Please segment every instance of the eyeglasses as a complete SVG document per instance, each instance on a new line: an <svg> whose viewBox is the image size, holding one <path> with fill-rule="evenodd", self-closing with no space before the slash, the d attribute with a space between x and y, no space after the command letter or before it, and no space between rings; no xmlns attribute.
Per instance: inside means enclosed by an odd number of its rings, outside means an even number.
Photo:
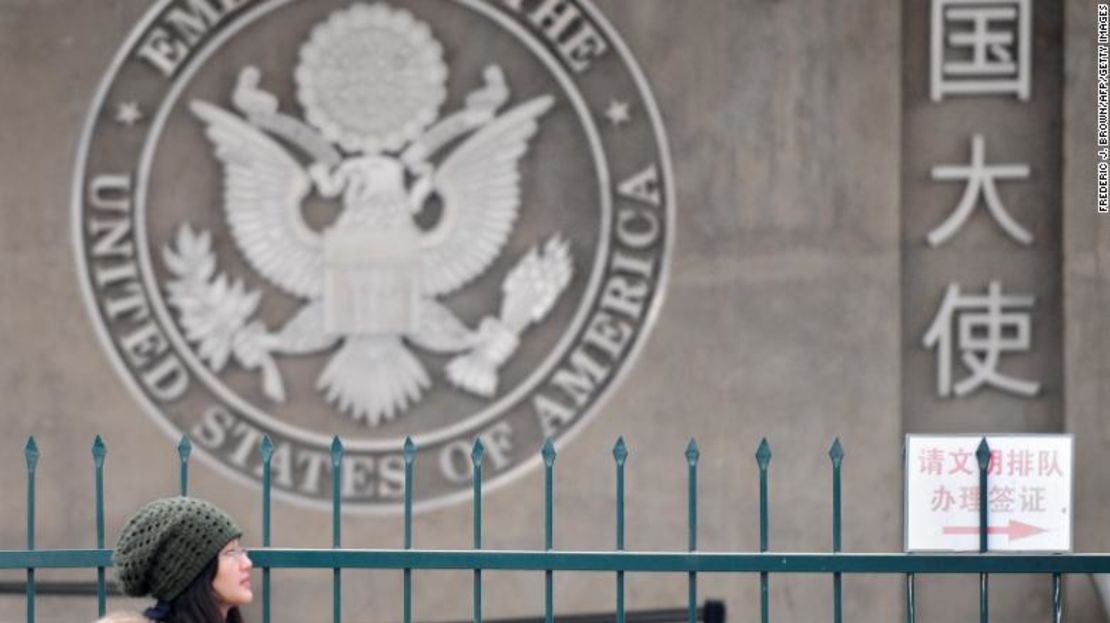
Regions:
<svg viewBox="0 0 1110 623"><path fill-rule="evenodd" d="M230 559L238 559L240 560L246 557L248 552L246 548L241 547L238 547L220 552L220 556Z"/></svg>

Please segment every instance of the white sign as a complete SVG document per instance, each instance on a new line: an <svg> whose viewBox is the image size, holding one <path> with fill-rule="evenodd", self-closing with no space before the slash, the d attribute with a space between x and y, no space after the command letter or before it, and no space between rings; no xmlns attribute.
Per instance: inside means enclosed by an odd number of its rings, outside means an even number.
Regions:
<svg viewBox="0 0 1110 623"><path fill-rule="evenodd" d="M986 437L990 452L987 473L987 515L988 551L1071 551L1072 544L1073 439L1071 435L1007 435ZM907 435L905 449L905 551L978 551L980 530L980 472L976 453L983 436L940 436Z"/></svg>

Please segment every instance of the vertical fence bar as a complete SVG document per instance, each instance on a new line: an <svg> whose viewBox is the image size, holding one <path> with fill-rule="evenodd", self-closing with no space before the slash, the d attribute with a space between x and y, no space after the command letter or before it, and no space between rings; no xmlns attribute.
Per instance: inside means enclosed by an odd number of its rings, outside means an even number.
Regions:
<svg viewBox="0 0 1110 623"><path fill-rule="evenodd" d="M484 446L480 438L475 440L471 455L473 466L472 478L473 490L473 532L474 550L482 550L482 495L481 491L482 479L482 463L484 455ZM474 568L473 585L473 623L482 623L482 574L480 568Z"/></svg>
<svg viewBox="0 0 1110 623"><path fill-rule="evenodd" d="M828 453L832 463L832 548L834 554L841 552L841 466L844 454L840 439L836 437ZM833 588L834 606L833 611L834 623L842 623L842 574L838 572L833 574Z"/></svg>
<svg viewBox="0 0 1110 623"><path fill-rule="evenodd" d="M915 623L916 615L916 597L915 593L916 581L915 573L907 573L905 577L906 583L906 623ZM906 447L903 445L903 459L906 459Z"/></svg>
<svg viewBox="0 0 1110 623"><path fill-rule="evenodd" d="M772 455L767 440L763 437L755 455L759 471L760 521L760 553L767 552L769 540L768 529L768 486L767 475L769 463ZM761 592L760 590L761 623L769 623L769 574L765 571L760 573Z"/></svg>
<svg viewBox="0 0 1110 623"><path fill-rule="evenodd" d="M100 436L96 435L92 447L92 455L94 463L95 475L94 485L95 511L96 546L99 550L105 548L105 532L103 486L103 470L106 454L106 448ZM106 575L104 566L97 566L97 599L98 617L103 617L106 612Z"/></svg>
<svg viewBox="0 0 1110 623"><path fill-rule="evenodd" d="M1062 623L1063 602L1062 601L1062 577L1060 573L1052 573L1052 623Z"/></svg>
<svg viewBox="0 0 1110 623"><path fill-rule="evenodd" d="M545 551L549 552L553 551L553 467L556 456L556 452L551 439L547 437L541 452L545 467L545 485L544 506L545 510L544 531ZM545 623L553 623L553 571L549 569L545 571Z"/></svg>
<svg viewBox="0 0 1110 623"><path fill-rule="evenodd" d="M698 447L695 441L692 437L685 452L687 464L688 486L688 551L693 552L697 550L697 465L700 455ZM697 623L697 572L688 572L688 608L687 617L688 623Z"/></svg>
<svg viewBox="0 0 1110 623"><path fill-rule="evenodd" d="M332 486L332 533L333 548L339 549L341 543L341 467L343 451L343 446L338 436L334 436L331 446ZM333 623L341 623L341 569L337 567L333 569Z"/></svg>
<svg viewBox="0 0 1110 623"><path fill-rule="evenodd" d="M616 465L616 547L617 551L624 551L624 468L628 454L628 450L623 437L619 437L613 449L613 454ZM624 582L624 570L618 570L616 576L616 623L625 623Z"/></svg>
<svg viewBox="0 0 1110 623"><path fill-rule="evenodd" d="M906 575L907 614L906 619L907 623L915 623L915 574L911 573Z"/></svg>
<svg viewBox="0 0 1110 623"><path fill-rule="evenodd" d="M27 513L26 522L27 550L35 550L35 475L39 454L37 444L32 436L28 440L25 447L25 455L27 470ZM35 617L35 579L34 568L27 567L26 596L26 617L27 623L34 623Z"/></svg>
<svg viewBox="0 0 1110 623"><path fill-rule="evenodd" d="M990 459L990 449L985 437L983 437L977 449L976 454L979 471L979 553L985 553L988 549L988 499L987 478ZM985 573L980 573L980 580L979 619L980 623L989 623L989 575Z"/></svg>
<svg viewBox="0 0 1110 623"><path fill-rule="evenodd" d="M191 443L186 435L182 435L178 445L178 451L180 463L180 496L188 496L188 463L191 452Z"/></svg>
<svg viewBox="0 0 1110 623"><path fill-rule="evenodd" d="M271 463L273 452L273 445L269 435L264 435L260 444L260 453L263 461L262 470L262 546L266 548L271 547L271 536L270 532L271 524ZM262 619L263 623L270 623L271 616L270 569L268 566L262 569Z"/></svg>
<svg viewBox="0 0 1110 623"><path fill-rule="evenodd" d="M404 504L404 541L403 546L407 550L412 548L412 500L413 472L415 452L415 446L410 437L406 437L403 448L403 453L405 469ZM412 617L412 568L405 568L403 572L403 623L411 623Z"/></svg>

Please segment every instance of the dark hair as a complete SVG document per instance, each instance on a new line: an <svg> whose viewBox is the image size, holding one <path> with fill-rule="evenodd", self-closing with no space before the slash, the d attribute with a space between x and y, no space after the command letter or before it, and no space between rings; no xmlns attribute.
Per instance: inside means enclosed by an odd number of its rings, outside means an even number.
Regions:
<svg viewBox="0 0 1110 623"><path fill-rule="evenodd" d="M170 610L164 623L225 623L242 623L243 619L237 607L230 608L226 620L222 618L214 596L213 583L218 570L219 557L217 554L202 570L186 589L170 602Z"/></svg>

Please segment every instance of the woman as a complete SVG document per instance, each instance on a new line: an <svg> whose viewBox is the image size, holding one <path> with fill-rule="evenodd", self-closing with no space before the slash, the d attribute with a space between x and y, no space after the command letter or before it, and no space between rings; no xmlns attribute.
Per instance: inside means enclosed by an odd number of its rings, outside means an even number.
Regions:
<svg viewBox="0 0 1110 623"><path fill-rule="evenodd" d="M176 497L156 500L141 507L124 525L113 556L118 582L125 594L136 597L150 595L158 600L156 605L143 613L147 619L165 623L242 623L238 608L252 601L250 571L253 565L239 542L242 531L230 516L210 503L194 498Z"/></svg>

